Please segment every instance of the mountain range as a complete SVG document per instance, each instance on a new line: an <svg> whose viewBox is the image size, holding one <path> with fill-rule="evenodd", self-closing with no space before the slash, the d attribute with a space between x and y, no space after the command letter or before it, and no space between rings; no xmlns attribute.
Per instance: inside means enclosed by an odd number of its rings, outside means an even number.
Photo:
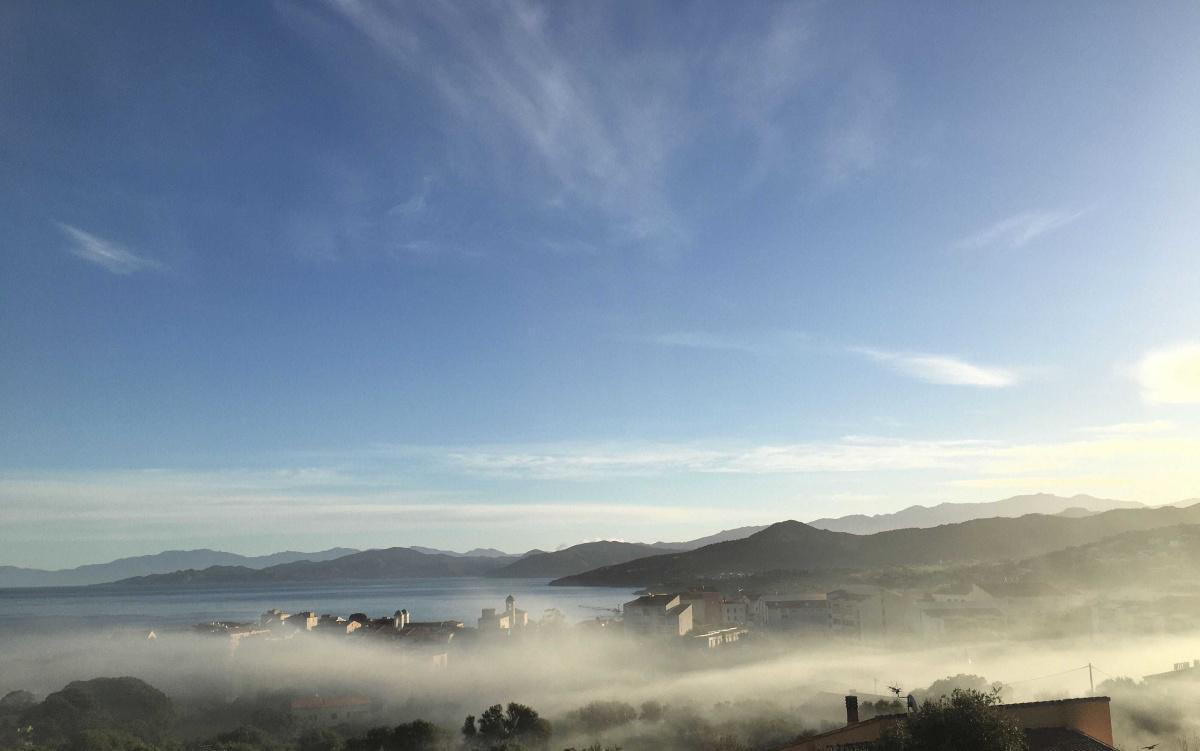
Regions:
<svg viewBox="0 0 1200 751"><path fill-rule="evenodd" d="M32 569L13 566L0 566L0 588L31 587L82 586L115 581L139 576L215 566L232 566L256 569L303 560L312 561L326 561L359 552L355 549L338 547L316 552L285 551L261 556L247 556L209 549L171 550L155 554L123 558L105 563L85 565L69 569L53 570Z"/></svg>
<svg viewBox="0 0 1200 751"><path fill-rule="evenodd" d="M390 548L362 552L346 547L311 553L289 551L252 557L206 549L166 552L55 571L0 566L0 587L79 586L128 580L132 583L294 581L303 579L436 577L474 575L531 578L559 578L583 575L638 560L695 551L756 536L770 527L746 525L692 540L649 544L606 541L583 543L548 552L537 549L515 555L493 548L477 548L464 553L420 546ZM1144 508L1140 504L1081 495L1070 498L1038 493L987 503L944 503L929 507L913 506L895 513L872 516L856 515L815 520L802 528L860 535L931 528L985 518L1019 517L1032 511L1080 520L1113 509ZM327 566L300 565L342 560L350 560ZM608 578L611 571L595 575Z"/></svg>
<svg viewBox="0 0 1200 751"><path fill-rule="evenodd" d="M726 578L773 571L855 569L954 564L1021 559L1070 547L1084 545L1131 531L1200 523L1200 504L1185 507L1117 509L1086 516L1031 514L1016 518L995 517L929 528L911 528L861 535L825 530L796 521L782 521L744 539L718 543L690 551L656 555L557 579L554 585L649 586L690 582L700 578Z"/></svg>
<svg viewBox="0 0 1200 751"><path fill-rule="evenodd" d="M506 559L484 556L473 557L424 553L405 546L356 552L332 560L320 561L303 560L257 569L241 566L214 566L198 570L191 569L130 578L99 586L116 587L136 586L157 587L173 587L183 585L202 585L221 586L247 584L265 584L285 582L310 582L482 576L504 564Z"/></svg>
<svg viewBox="0 0 1200 751"><path fill-rule="evenodd" d="M534 552L489 573L490 576L520 578L549 578L566 576L609 565L621 563L661 553L663 548L646 544L611 541L595 541L576 545L553 552Z"/></svg>
<svg viewBox="0 0 1200 751"><path fill-rule="evenodd" d="M855 514L834 518L823 518L809 522L810 526L831 531L863 535L906 528L926 528L969 521L974 519L994 517L1018 517L1030 514L1068 514L1077 516L1117 509L1143 508L1143 503L1098 498L1086 495L1066 497L1040 493L1012 497L998 501L981 503L943 503L933 506L914 505L893 513L874 515Z"/></svg>

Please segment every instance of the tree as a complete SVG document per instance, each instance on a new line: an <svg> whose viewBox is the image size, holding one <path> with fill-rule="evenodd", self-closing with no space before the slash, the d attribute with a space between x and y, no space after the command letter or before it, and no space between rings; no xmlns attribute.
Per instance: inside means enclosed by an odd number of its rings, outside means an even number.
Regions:
<svg viewBox="0 0 1200 751"><path fill-rule="evenodd" d="M432 751L443 746L445 739L441 729L429 722L419 719L396 726L392 731L389 745L385 747L390 751Z"/></svg>
<svg viewBox="0 0 1200 751"><path fill-rule="evenodd" d="M32 726L34 743L52 746L61 746L85 731L118 729L153 746L165 737L174 718L174 705L165 694L135 677L117 678L101 678L72 682L61 690L51 694L42 702L29 707L20 714L18 722L24 726Z"/></svg>
<svg viewBox="0 0 1200 751"><path fill-rule="evenodd" d="M645 722L657 722L661 720L665 713L665 708L663 704L654 700L649 700L642 703L640 709L640 719Z"/></svg>
<svg viewBox="0 0 1200 751"><path fill-rule="evenodd" d="M997 710L998 696L997 692L987 693L969 689L954 689L951 695L925 701L918 710L884 733L878 751L960 751L965 748L974 751L1025 751L1027 747L1023 732L1016 724Z"/></svg>
<svg viewBox="0 0 1200 751"><path fill-rule="evenodd" d="M628 703L617 701L596 701L574 710L567 715L568 721L576 725L585 732L595 734L627 724L637 719L638 714L636 709Z"/></svg>
<svg viewBox="0 0 1200 751"><path fill-rule="evenodd" d="M467 715L464 721L461 731L462 734L467 741L471 741L474 740L478 732L476 727L476 723L474 715Z"/></svg>
<svg viewBox="0 0 1200 751"><path fill-rule="evenodd" d="M525 740L536 740L541 737L548 741L549 731L549 726L547 721L541 719L537 711L526 705L515 703L509 703L505 712L504 723L509 737Z"/></svg>
<svg viewBox="0 0 1200 751"><path fill-rule="evenodd" d="M28 691L22 690L13 690L3 696L0 700L0 715L5 714L14 714L24 710L36 703L34 695Z"/></svg>
<svg viewBox="0 0 1200 751"><path fill-rule="evenodd" d="M249 725L241 725L234 729L216 736L214 745L226 751L260 751L277 749L278 745L266 732L259 728Z"/></svg>
<svg viewBox="0 0 1200 751"><path fill-rule="evenodd" d="M480 716L478 722L479 736L488 741L501 741L508 737L508 732L504 720L503 707L499 703L486 709Z"/></svg>
<svg viewBox="0 0 1200 751"><path fill-rule="evenodd" d="M507 748L510 741L518 745L541 746L548 742L552 732L550 723L539 716L537 711L528 706L514 702L508 704L506 708L498 704L490 706L479 717L477 735L469 735L468 722L464 721L463 733L469 741L480 742L490 748ZM474 719L468 716L467 720Z"/></svg>
<svg viewBox="0 0 1200 751"><path fill-rule="evenodd" d="M321 728L308 731L302 734L297 741L297 751L340 751L342 747L342 741L338 734L327 728Z"/></svg>
<svg viewBox="0 0 1200 751"><path fill-rule="evenodd" d="M154 747L135 736L118 729L87 729L78 734L64 747L64 751L155 751Z"/></svg>

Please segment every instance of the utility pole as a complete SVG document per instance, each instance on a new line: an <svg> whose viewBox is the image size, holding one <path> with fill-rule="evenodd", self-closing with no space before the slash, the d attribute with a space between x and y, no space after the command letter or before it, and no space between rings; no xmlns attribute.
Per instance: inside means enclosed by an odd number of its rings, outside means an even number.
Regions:
<svg viewBox="0 0 1200 751"><path fill-rule="evenodd" d="M1093 676L1093 666L1091 662L1088 663L1089 678L1090 694L1093 695L1095 694L1095 690Z"/></svg>

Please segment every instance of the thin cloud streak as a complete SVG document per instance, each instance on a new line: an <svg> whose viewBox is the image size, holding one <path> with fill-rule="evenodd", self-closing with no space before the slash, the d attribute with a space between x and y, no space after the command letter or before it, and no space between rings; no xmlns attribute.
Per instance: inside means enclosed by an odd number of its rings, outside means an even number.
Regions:
<svg viewBox="0 0 1200 751"><path fill-rule="evenodd" d="M1023 212L1003 219L955 242L952 247L961 250L975 250L993 248L1019 249L1045 235L1063 228L1074 222L1088 213L1088 209L1080 210L1055 209Z"/></svg>
<svg viewBox="0 0 1200 751"><path fill-rule="evenodd" d="M728 334L694 330L681 330L627 337L627 340L671 348L742 352L756 354L768 354L788 350L806 342L809 338L801 332L781 330L739 334Z"/></svg>
<svg viewBox="0 0 1200 751"><path fill-rule="evenodd" d="M68 224L61 223L56 224L64 234L74 242L69 252L84 260L101 267L114 274L127 275L140 271L162 269L164 265L155 260L137 255L121 244L100 237Z"/></svg>
<svg viewBox="0 0 1200 751"><path fill-rule="evenodd" d="M954 356L937 354L892 352L868 348L850 348L854 352L864 355L891 368L897 372L919 380L934 384L967 386L983 388L1002 388L1016 385L1021 379L1015 371L1004 368L975 364Z"/></svg>

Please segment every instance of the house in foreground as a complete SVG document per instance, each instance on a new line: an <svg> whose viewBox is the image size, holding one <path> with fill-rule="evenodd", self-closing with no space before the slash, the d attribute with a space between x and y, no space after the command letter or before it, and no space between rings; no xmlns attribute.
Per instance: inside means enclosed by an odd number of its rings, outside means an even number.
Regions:
<svg viewBox="0 0 1200 751"><path fill-rule="evenodd" d="M1084 698L997 705L997 710L1011 719L1024 731L1029 751L1114 751L1109 697L1088 697ZM881 738L884 732L904 720L906 714L879 715L866 720L859 720L857 696L846 696L847 724L843 727L814 736L788 747L782 751L870 751Z"/></svg>

